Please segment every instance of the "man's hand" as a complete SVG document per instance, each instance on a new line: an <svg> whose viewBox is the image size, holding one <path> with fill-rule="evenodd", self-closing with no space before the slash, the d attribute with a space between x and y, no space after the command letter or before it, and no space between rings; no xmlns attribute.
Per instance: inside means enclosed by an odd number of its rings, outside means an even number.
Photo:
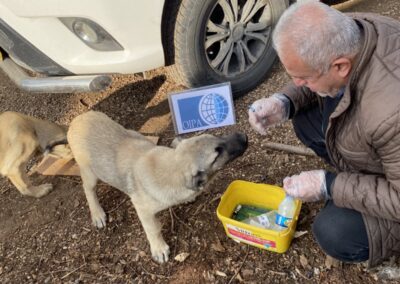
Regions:
<svg viewBox="0 0 400 284"><path fill-rule="evenodd" d="M283 180L283 187L287 194L294 197L299 199L305 202L313 202L321 200L326 199L328 195L327 190L325 174L325 170L314 170L310 171L302 172L298 175L287 177Z"/></svg>
<svg viewBox="0 0 400 284"><path fill-rule="evenodd" d="M249 118L249 122L253 129L262 135L266 135L266 129L276 124L284 121L288 119L289 115L289 111L290 103L288 98L281 94L275 94L268 98L263 98L255 101L250 107L248 112Z"/></svg>

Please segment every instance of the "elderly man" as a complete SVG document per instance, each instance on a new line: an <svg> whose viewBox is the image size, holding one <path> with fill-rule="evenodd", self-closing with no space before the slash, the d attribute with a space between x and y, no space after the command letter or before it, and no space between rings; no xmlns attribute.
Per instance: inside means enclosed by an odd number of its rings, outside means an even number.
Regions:
<svg viewBox="0 0 400 284"><path fill-rule="evenodd" d="M252 127L263 135L269 127L288 119L292 119L295 132L299 139L335 168L335 173L319 169L303 172L284 179L283 184L286 193L307 202L326 200L325 206L316 217L313 226L313 233L322 250L330 256L345 262L367 262L371 268L391 256L400 254L400 22L375 14L344 14L319 2L307 2L292 5L282 16L274 30L273 39L274 45L280 59L293 82L277 94L255 101L249 109L249 121Z"/></svg>

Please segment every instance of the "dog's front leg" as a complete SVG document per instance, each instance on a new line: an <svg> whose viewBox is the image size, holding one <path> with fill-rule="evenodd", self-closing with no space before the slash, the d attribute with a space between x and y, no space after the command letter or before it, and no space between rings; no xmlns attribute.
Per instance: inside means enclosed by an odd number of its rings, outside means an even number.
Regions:
<svg viewBox="0 0 400 284"><path fill-rule="evenodd" d="M52 185L50 184L44 184L37 186L32 186L25 172L24 173L25 165L22 165L17 168L12 168L8 174L7 175L7 176L14 185L20 192L21 194L34 197L39 198L49 193L52 189Z"/></svg>
<svg viewBox="0 0 400 284"><path fill-rule="evenodd" d="M27 162L33 154L36 149L38 145L36 141L29 135L23 135L17 139L17 141L6 152L3 160L1 164L2 165L0 170L1 174L8 177L15 187L19 190L21 194L34 197L39 198L49 193L52 189L52 184L44 184L37 186L32 186L25 171Z"/></svg>
<svg viewBox="0 0 400 284"><path fill-rule="evenodd" d="M97 178L95 174L88 167L80 166L80 172L82 180L84 190L85 194L89 207L92 221L93 225L98 228L102 228L106 226L106 215L98 200L97 195L95 189L97 182Z"/></svg>
<svg viewBox="0 0 400 284"><path fill-rule="evenodd" d="M151 248L152 258L159 263L163 263L168 261L170 251L169 247L162 237L161 230L161 225L159 221L156 217L154 212L149 210L149 208L137 206L134 203L136 211L144 229Z"/></svg>

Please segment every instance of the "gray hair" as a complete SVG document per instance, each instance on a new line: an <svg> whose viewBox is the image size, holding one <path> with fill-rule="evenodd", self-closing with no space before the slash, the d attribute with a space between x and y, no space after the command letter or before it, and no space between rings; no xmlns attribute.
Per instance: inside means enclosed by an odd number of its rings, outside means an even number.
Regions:
<svg viewBox="0 0 400 284"><path fill-rule="evenodd" d="M295 48L299 57L313 69L324 73L328 71L332 60L342 56L354 56L359 52L361 45L361 32L356 23L352 18L324 4L313 1L306 1L291 5L282 15L274 29L273 36L273 45L280 57L283 46L289 44Z"/></svg>

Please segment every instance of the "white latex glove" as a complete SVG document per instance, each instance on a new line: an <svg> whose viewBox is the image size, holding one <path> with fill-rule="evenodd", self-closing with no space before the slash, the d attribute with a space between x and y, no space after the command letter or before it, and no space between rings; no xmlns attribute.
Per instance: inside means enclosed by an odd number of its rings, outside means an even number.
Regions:
<svg viewBox="0 0 400 284"><path fill-rule="evenodd" d="M321 200L326 199L328 194L327 192L325 172L324 170L315 170L309 171L302 172L298 175L287 177L283 180L283 187L286 193L291 196L299 199L305 202L313 202Z"/></svg>
<svg viewBox="0 0 400 284"><path fill-rule="evenodd" d="M274 94L268 98L263 98L255 101L250 107L248 112L249 118L249 122L253 129L262 135L266 135L266 129L279 123L287 120L289 116L290 101L287 97L281 94Z"/></svg>

